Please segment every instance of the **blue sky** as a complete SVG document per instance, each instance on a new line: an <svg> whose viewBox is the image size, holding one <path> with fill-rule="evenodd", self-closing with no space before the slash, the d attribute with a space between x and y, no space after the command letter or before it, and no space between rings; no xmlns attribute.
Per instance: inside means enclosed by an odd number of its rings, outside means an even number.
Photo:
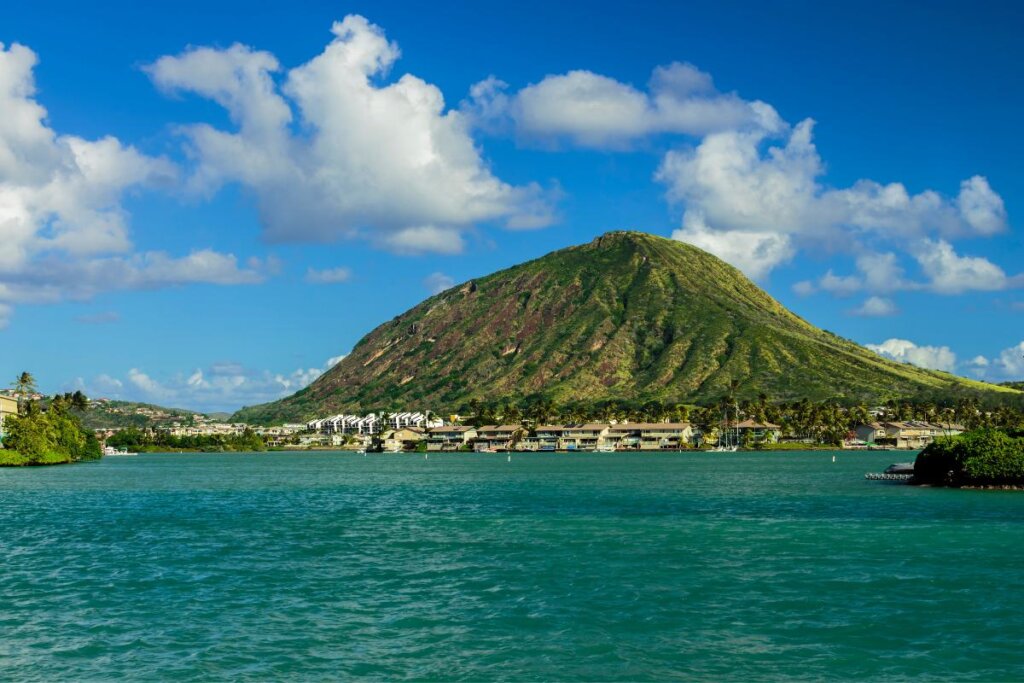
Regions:
<svg viewBox="0 0 1024 683"><path fill-rule="evenodd" d="M1024 185L1018 124L1024 101L1023 9L1010 3L884 3L825 8L816 3L697 2L656 4L293 2L253 9L251 3L178 2L164 8L112 1L96 9L73 3L23 4L0 12L0 377L31 369L47 392L82 387L89 393L217 411L272 399L302 387L375 326L440 288L618 229L636 229L693 242L735 263L792 310L816 324L902 360L993 380L1024 379L1024 248L1018 234Z"/></svg>

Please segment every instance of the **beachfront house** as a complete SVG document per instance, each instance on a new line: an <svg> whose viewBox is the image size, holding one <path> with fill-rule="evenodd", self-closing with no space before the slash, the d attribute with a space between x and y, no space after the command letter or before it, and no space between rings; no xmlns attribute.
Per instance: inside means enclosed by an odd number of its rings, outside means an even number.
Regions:
<svg viewBox="0 0 1024 683"><path fill-rule="evenodd" d="M419 412L401 412L388 414L388 422L391 427L395 429L399 429L403 427L412 427L426 429L443 426L443 420L439 418L430 418L426 414Z"/></svg>
<svg viewBox="0 0 1024 683"><path fill-rule="evenodd" d="M576 450L591 451L597 447L609 430L610 424L589 423L581 425L567 425L562 428L561 437L559 441L561 450L572 451Z"/></svg>
<svg viewBox="0 0 1024 683"><path fill-rule="evenodd" d="M686 422L636 423L625 422L611 425L603 436L601 445L614 447L618 450L676 450L688 446L693 438L694 434L691 424Z"/></svg>
<svg viewBox="0 0 1024 683"><path fill-rule="evenodd" d="M939 436L954 436L962 433L964 429L961 425L951 424L941 424L918 421L890 421L888 422L875 422L858 425L855 429L857 439L863 441L869 446L874 446L913 450L923 448L933 442Z"/></svg>
<svg viewBox="0 0 1024 683"><path fill-rule="evenodd" d="M487 425L477 428L477 436L474 442L474 449L478 451L491 449L500 450L508 450L517 444L526 434L526 430L520 425Z"/></svg>
<svg viewBox="0 0 1024 683"><path fill-rule="evenodd" d="M310 421L307 425L308 431L317 432L325 435L342 434L370 435L376 434L382 422L378 416L372 413L364 417L355 415L341 414L325 418Z"/></svg>
<svg viewBox="0 0 1024 683"><path fill-rule="evenodd" d="M478 433L474 427L458 425L432 427L427 430L427 448L431 451L455 451L464 447L477 437Z"/></svg>
<svg viewBox="0 0 1024 683"><path fill-rule="evenodd" d="M4 428L4 422L6 418L17 416L18 412L18 403L16 399L5 395L0 395L0 442L1 444L5 433Z"/></svg>
<svg viewBox="0 0 1024 683"><path fill-rule="evenodd" d="M677 450L688 446L692 440L694 435L691 424L687 422L668 422L664 423L640 423L640 450Z"/></svg>
<svg viewBox="0 0 1024 683"><path fill-rule="evenodd" d="M734 430L734 433L738 435L740 445L752 444L775 443L778 441L781 434L781 426L766 422L761 423L751 419L747 419L740 422L729 425L726 431Z"/></svg>
<svg viewBox="0 0 1024 683"><path fill-rule="evenodd" d="M560 448L560 442L564 426L542 425L533 430L533 434L528 436L523 436L516 445L516 450L525 451L553 451Z"/></svg>
<svg viewBox="0 0 1024 683"><path fill-rule="evenodd" d="M386 451L414 450L418 444L427 438L425 432L422 430L411 427L404 427L400 429L392 429L384 433L383 446Z"/></svg>

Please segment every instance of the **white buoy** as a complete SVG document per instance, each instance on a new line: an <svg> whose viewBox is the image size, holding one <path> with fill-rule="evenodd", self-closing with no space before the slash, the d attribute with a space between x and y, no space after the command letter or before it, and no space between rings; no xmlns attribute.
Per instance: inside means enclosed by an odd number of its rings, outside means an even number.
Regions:
<svg viewBox="0 0 1024 683"><path fill-rule="evenodd" d="M834 454L832 457L832 461L833 463L836 462L836 457Z"/></svg>
<svg viewBox="0 0 1024 683"><path fill-rule="evenodd" d="M507 461L510 462L511 462L511 455L508 455Z"/></svg>

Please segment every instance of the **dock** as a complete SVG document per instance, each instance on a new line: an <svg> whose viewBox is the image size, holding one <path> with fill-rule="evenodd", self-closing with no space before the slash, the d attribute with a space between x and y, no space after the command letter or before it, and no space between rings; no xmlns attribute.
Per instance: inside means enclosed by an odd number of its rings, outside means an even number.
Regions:
<svg viewBox="0 0 1024 683"><path fill-rule="evenodd" d="M913 474L893 473L886 473L867 473L864 475L866 480L885 481L909 481L913 478Z"/></svg>
<svg viewBox="0 0 1024 683"><path fill-rule="evenodd" d="M865 479L879 481L908 481L912 479L914 474L914 463L903 462L890 465L883 473L869 473L865 474Z"/></svg>

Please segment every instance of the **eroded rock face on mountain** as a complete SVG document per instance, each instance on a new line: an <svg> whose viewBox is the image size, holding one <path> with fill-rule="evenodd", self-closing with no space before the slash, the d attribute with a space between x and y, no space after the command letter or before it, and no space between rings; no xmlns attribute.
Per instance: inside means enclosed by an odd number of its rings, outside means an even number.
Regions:
<svg viewBox="0 0 1024 683"><path fill-rule="evenodd" d="M366 335L348 356L303 391L277 402L243 409L235 417L255 423L303 419L328 413L423 405L436 410L453 409L473 398L514 398L542 394L557 400L644 399L695 401L718 399L736 379L741 396L765 393L776 399L841 399L874 400L957 387L992 389L989 385L889 361L856 344L819 329L790 312L732 266L691 245L639 232L610 232L586 244L553 252L543 257L457 286L430 298Z"/></svg>

